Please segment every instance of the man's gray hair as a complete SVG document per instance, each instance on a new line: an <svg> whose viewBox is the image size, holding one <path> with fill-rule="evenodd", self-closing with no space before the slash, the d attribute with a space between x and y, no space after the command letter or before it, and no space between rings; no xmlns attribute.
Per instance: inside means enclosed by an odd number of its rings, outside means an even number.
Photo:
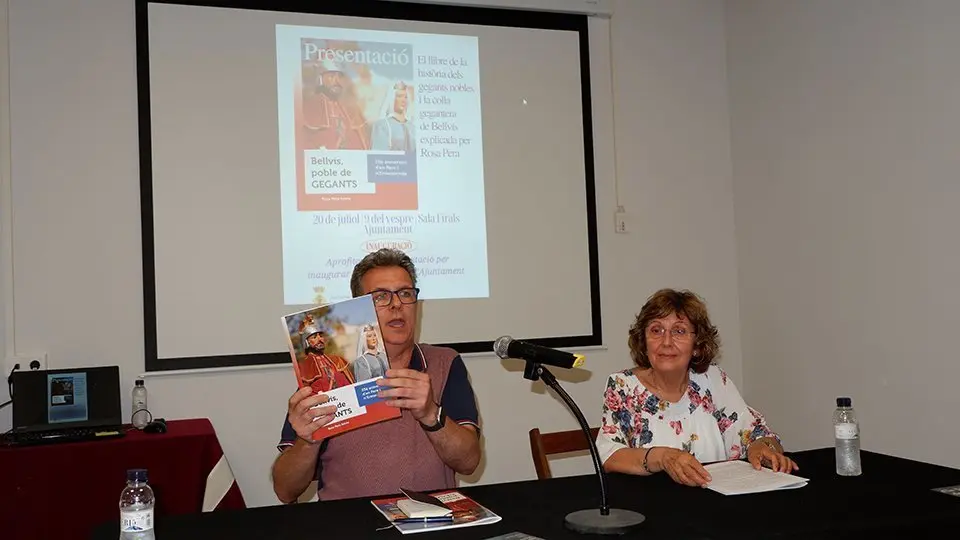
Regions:
<svg viewBox="0 0 960 540"><path fill-rule="evenodd" d="M382 248L367 255L354 267L350 282L351 291L354 298L363 295L361 284L362 277L369 271L375 268L384 267L399 267L404 269L409 275L414 287L417 285L417 278L415 266L410 257L400 250L389 248Z"/></svg>

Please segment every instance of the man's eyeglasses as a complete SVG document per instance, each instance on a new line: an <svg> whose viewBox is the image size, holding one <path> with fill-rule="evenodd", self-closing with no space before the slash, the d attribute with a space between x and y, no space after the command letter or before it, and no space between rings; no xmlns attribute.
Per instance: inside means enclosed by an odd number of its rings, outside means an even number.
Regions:
<svg viewBox="0 0 960 540"><path fill-rule="evenodd" d="M419 288L404 288L396 291L381 289L374 290L370 293L376 306L383 307L393 304L393 296L396 295L401 304L412 304L417 302L419 293Z"/></svg>
<svg viewBox="0 0 960 540"><path fill-rule="evenodd" d="M670 334L675 341L687 341L692 338L695 334L693 331L683 327L675 327L670 329ZM667 332L667 330L661 326L651 326L647 331L648 337L658 340L663 339Z"/></svg>

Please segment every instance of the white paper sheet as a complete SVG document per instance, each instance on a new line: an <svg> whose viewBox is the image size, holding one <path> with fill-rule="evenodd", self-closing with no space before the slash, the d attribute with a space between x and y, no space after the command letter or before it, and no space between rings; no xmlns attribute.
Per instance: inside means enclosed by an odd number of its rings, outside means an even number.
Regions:
<svg viewBox="0 0 960 540"><path fill-rule="evenodd" d="M808 479L790 474L779 472L775 472L767 468L755 470L751 464L745 461L738 460L710 464L705 466L712 479L707 487L724 495L734 495L770 491L784 489L794 489L807 485Z"/></svg>

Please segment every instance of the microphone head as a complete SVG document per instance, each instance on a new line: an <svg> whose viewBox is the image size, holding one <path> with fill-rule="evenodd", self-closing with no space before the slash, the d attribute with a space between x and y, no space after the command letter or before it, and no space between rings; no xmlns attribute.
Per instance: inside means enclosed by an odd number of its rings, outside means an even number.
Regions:
<svg viewBox="0 0 960 540"><path fill-rule="evenodd" d="M497 356L502 359L506 359L510 358L508 354L508 349L511 342L513 342L513 338L510 336L502 336L498 338L494 344L493 349Z"/></svg>

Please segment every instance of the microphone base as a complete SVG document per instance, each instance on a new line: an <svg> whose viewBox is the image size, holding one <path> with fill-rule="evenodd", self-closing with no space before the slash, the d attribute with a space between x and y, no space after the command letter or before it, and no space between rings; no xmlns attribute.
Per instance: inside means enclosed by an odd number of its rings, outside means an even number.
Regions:
<svg viewBox="0 0 960 540"><path fill-rule="evenodd" d="M570 512L565 518L565 528L583 534L618 535L623 535L637 527L645 521L645 516L640 513L623 509L611 508L608 515L602 515L599 508Z"/></svg>

